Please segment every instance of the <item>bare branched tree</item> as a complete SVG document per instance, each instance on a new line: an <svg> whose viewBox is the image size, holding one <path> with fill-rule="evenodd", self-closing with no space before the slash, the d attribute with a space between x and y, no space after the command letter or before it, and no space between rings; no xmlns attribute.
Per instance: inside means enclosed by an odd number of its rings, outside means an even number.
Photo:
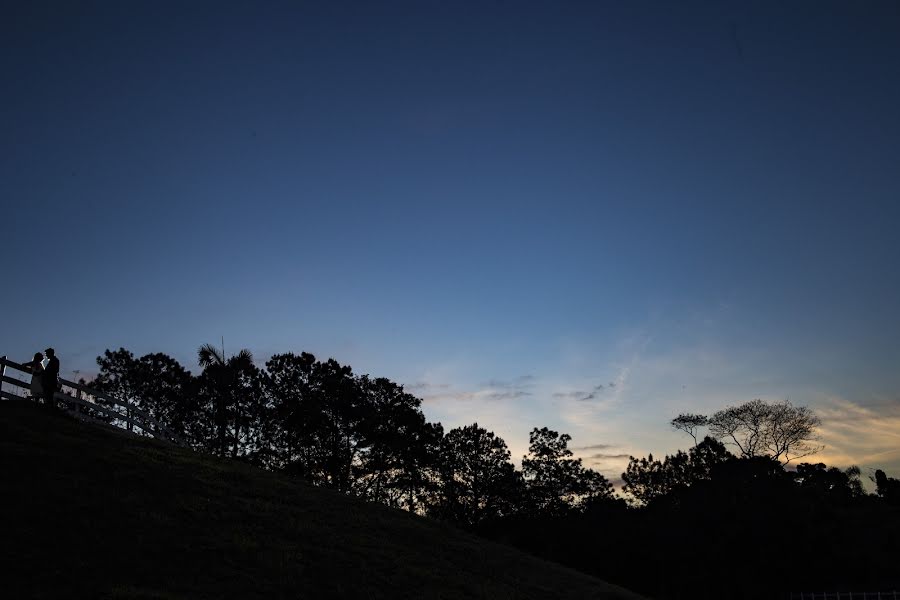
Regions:
<svg viewBox="0 0 900 600"><path fill-rule="evenodd" d="M688 413L683 413L672 419L670 423L673 428L689 434L694 439L694 446L698 445L697 436L699 428L708 425L708 418L704 415Z"/></svg>
<svg viewBox="0 0 900 600"><path fill-rule="evenodd" d="M807 407L795 407L787 400L778 403L770 404L757 399L738 406L728 407L713 414L708 420L710 432L713 436L736 447L742 457L769 456L786 464L796 459L819 452L823 447L815 443L819 439L816 432L821 420Z"/></svg>

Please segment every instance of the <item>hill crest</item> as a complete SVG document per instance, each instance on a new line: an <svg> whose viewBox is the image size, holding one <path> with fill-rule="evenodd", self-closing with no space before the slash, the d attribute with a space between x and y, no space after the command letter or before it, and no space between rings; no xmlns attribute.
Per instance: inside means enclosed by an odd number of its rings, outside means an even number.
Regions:
<svg viewBox="0 0 900 600"><path fill-rule="evenodd" d="M5 565L13 567L5 588L32 597L199 598L504 598L568 598L639 599L636 594L580 573L476 537L446 525L376 504L368 503L237 462L214 458L150 439L81 424L61 414L51 414L26 401L0 401L0 454L6 479Z"/></svg>

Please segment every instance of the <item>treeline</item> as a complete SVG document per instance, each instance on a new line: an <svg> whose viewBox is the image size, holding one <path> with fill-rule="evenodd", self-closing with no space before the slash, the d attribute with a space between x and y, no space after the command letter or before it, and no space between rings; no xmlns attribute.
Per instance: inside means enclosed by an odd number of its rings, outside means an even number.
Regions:
<svg viewBox="0 0 900 600"><path fill-rule="evenodd" d="M571 436L539 427L531 431L529 451L519 470L514 467L505 440L475 423L445 431L440 423L428 423L421 410L421 400L388 379L355 374L350 367L331 359L322 362L309 353L273 355L260 369L246 349L229 358L208 344L197 351L201 374L194 376L170 356L158 353L137 357L125 349L108 351L96 360L100 371L91 386L143 409L179 434L194 449L248 462L267 469L282 471L313 484L471 528L487 520L515 514L561 514L614 498L613 487L602 474L584 467L567 446Z"/></svg>
<svg viewBox="0 0 900 600"><path fill-rule="evenodd" d="M816 452L818 420L811 410L783 403L750 402L706 415L682 414L670 423L693 438L692 448L661 458L631 456L619 495L603 475L586 467L569 450L570 436L544 428L533 428L520 470L515 468L504 440L476 424L445 431L440 423L428 423L421 410L421 400L388 379L360 375L334 360L320 361L309 353L274 355L259 369L248 351L229 357L206 345L197 352L201 373L195 376L166 354L151 354L138 358L123 348L97 358L99 373L92 386L139 406L176 431L195 449L284 472L307 482L449 522L657 598L780 598L792 591L900 589L896 560L900 553L900 481L878 470L873 478L877 493L867 495L859 468L840 469L813 463L785 466Z"/></svg>
<svg viewBox="0 0 900 600"><path fill-rule="evenodd" d="M784 413L785 404L767 405L755 401L727 411L768 412L768 418L746 420L726 437L738 452L734 455L720 440L707 436L690 449L660 459L631 457L621 488L635 503L628 507L621 503L597 503L587 511L557 516L510 516L483 524L477 532L656 598L690 599L755 598L791 598L791 592L900 590L900 481L877 469L874 474L875 494L866 493L859 467L841 469L820 463L803 463L787 470L783 452L752 445L770 435L783 436L788 424L772 417ZM806 408L795 411L804 418L812 415ZM706 422L713 434L723 435L712 423ZM799 445L815 449L807 438Z"/></svg>
<svg viewBox="0 0 900 600"><path fill-rule="evenodd" d="M633 458L625 475L625 489L642 494L647 502L636 508L610 504L598 505L581 514L570 514L557 518L523 518L515 516L487 523L477 532L656 598L691 599L751 598L791 598L791 592L900 590L900 481L876 471L877 493L866 494L858 468L840 469L820 464L801 463L794 471L768 456L740 457L728 454L720 442L707 437L691 450L661 459Z"/></svg>

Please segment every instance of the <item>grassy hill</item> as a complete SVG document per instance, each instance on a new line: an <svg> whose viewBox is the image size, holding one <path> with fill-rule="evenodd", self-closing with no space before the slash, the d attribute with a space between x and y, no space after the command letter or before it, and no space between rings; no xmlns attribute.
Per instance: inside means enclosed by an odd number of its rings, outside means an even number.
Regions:
<svg viewBox="0 0 900 600"><path fill-rule="evenodd" d="M83 425L62 414L50 414L27 402L0 401L0 452L2 472L2 558L5 575L0 583L6 597L63 598L351 598L374 599L427 598L573 598L638 599L637 595L601 581L425 519L316 488L239 463L220 460L112 430Z"/></svg>

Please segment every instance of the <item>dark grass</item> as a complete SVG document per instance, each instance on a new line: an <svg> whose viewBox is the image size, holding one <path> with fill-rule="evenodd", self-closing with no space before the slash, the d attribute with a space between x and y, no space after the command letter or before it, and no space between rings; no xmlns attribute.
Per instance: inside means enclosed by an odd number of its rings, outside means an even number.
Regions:
<svg viewBox="0 0 900 600"><path fill-rule="evenodd" d="M3 572L0 594L10 598L335 598L388 599L417 598L451 599L458 598L639 598L630 592L557 565L469 535L448 526L379 505L369 504L236 462L221 460L112 430L81 424L62 414L48 412L28 402L0 401L0 454L2 458Z"/></svg>

